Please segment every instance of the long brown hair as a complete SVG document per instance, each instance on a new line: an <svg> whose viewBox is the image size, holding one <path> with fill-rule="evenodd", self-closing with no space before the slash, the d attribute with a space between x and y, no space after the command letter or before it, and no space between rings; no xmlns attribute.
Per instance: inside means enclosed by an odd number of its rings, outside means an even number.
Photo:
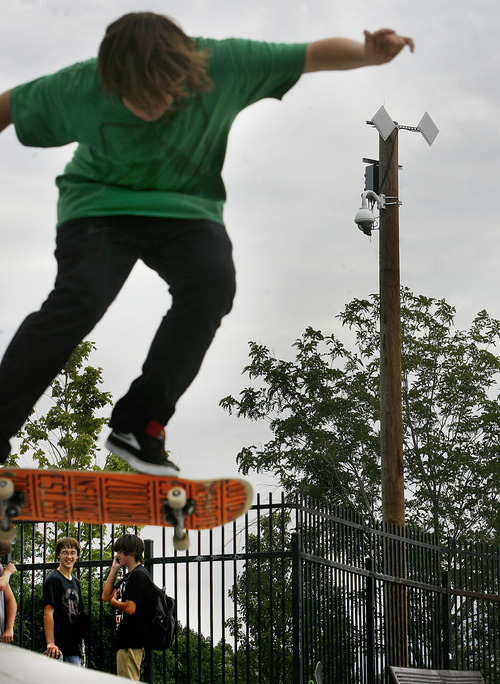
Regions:
<svg viewBox="0 0 500 684"><path fill-rule="evenodd" d="M208 52L200 49L196 41L185 34L180 27L168 17L149 12L136 12L125 15L108 26L98 54L98 73L105 92L124 97L135 105L145 109L172 98L176 106L187 96L206 91L213 86L206 72Z"/></svg>

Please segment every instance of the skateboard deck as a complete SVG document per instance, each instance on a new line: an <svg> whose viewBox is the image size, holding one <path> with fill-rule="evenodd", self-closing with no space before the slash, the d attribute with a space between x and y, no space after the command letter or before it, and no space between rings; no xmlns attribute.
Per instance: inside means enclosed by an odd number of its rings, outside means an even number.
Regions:
<svg viewBox="0 0 500 684"><path fill-rule="evenodd" d="M209 529L231 522L246 512L251 505L253 493L251 485L243 479L225 479L197 480L166 476L155 476L139 473L133 473L3 468L0 472L0 505L1 509L0 534L4 539L15 536L13 521L59 522L76 522L96 524L151 525L174 526L174 544L180 551L188 547L187 530Z"/></svg>

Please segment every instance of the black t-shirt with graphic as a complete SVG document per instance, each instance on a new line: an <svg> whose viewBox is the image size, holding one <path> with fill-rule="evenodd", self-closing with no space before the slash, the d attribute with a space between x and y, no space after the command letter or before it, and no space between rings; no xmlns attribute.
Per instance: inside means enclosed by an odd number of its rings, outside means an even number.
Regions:
<svg viewBox="0 0 500 684"><path fill-rule="evenodd" d="M82 655L81 642L81 636L77 637L77 618L83 611L83 601L79 578L72 576L70 581L56 569L47 576L43 586L43 606L50 605L54 607L54 639L55 643L65 656Z"/></svg>
<svg viewBox="0 0 500 684"><path fill-rule="evenodd" d="M130 572L126 574L117 586L118 591L117 600L122 601L132 600L136 605L136 611L130 615L117 610L116 617L117 631L115 645L115 649L140 648L145 647L145 636L147 632L147 628L153 617L156 606L156 593L149 572L140 564Z"/></svg>

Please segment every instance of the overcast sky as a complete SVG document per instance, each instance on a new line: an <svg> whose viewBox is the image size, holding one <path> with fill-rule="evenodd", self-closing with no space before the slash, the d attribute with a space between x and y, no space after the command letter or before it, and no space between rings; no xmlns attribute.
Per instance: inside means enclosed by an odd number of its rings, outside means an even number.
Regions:
<svg viewBox="0 0 500 684"><path fill-rule="evenodd" d="M224 218L234 246L239 287L233 311L223 322L197 379L182 399L168 429L168 448L186 476L236 475L235 456L243 446L263 442L269 435L263 426L227 415L217 404L227 394L237 395L247 382L241 371L248 360L248 341L259 341L283 358L293 358L292 342L310 325L339 335L349 345L352 339L335 317L347 302L378 291L378 234L371 239L362 235L353 222L363 188L363 157L378 158L378 133L366 123L382 104L401 125L415 126L427 110L441 131L431 149L419 133L402 131L399 136L400 189L401 281L416 293L445 299L457 309L456 325L465 329L481 308L500 319L498 250L499 246L497 185L500 145L500 92L498 88L500 5L497 0L478 0L474 4L449 0L415 3L399 0L362 1L290 0L181 0L138 2L123 0L0 0L0 91L96 54L106 25L128 11L149 9L176 18L187 33L220 38L231 36L283 42L307 42L337 34L362 39L364 29L392 28L415 39L415 54L406 50L391 65L354 71L305 75L282 101L263 100L239 115L230 135L224 177L229 195ZM56 193L54 179L71 155L72 147L48 150L21 147L12 126L0 136L0 354L25 316L42 304L55 278L54 250ZM170 304L161 280L139 263L113 307L89 337L99 347L90 362L104 369L105 388L118 399L138 373L159 320ZM258 474L251 478L258 491L266 492L270 482Z"/></svg>

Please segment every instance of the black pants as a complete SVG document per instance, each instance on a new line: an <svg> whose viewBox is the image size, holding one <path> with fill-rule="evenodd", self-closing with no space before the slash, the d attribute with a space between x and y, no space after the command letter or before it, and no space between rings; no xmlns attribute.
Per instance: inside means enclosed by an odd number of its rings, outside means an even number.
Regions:
<svg viewBox="0 0 500 684"><path fill-rule="evenodd" d="M138 259L157 272L168 283L173 304L158 328L140 375L132 384L126 395L116 403L109 425L122 431L141 430L151 418L165 425L174 412L177 401L195 377L223 316L230 311L235 291L235 278L231 243L223 226L212 221L128 216L113 216L73 220L62 225L57 233L56 255L58 270L54 288L39 311L28 316L22 324L7 349L0 367L0 436L7 440L21 428L35 403L65 364L74 350L95 326L117 295Z"/></svg>

